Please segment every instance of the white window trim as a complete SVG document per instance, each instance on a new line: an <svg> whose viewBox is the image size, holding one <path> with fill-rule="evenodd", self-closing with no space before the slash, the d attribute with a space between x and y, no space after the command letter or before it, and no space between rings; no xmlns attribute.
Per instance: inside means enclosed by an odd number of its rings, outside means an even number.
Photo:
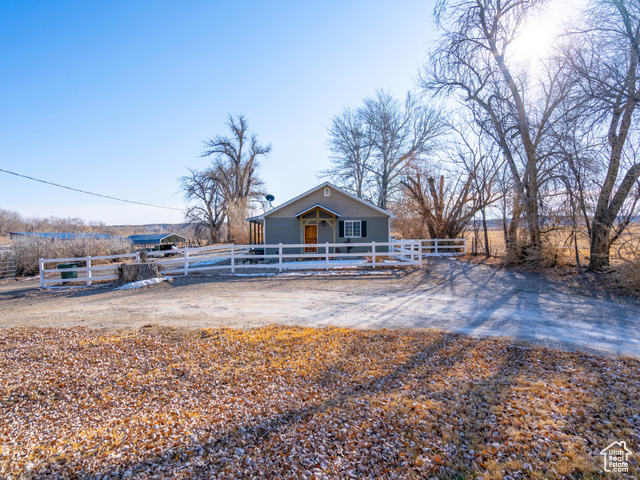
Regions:
<svg viewBox="0 0 640 480"><path fill-rule="evenodd" d="M324 189L324 197L329 197L331 192L330 193L330 188L326 187Z"/></svg>
<svg viewBox="0 0 640 480"><path fill-rule="evenodd" d="M362 221L360 220L345 220L344 223L344 237L342 238L362 238ZM353 224L358 223L359 225L359 235L347 235L347 223L349 223ZM351 228L352 232L353 230L353 225Z"/></svg>

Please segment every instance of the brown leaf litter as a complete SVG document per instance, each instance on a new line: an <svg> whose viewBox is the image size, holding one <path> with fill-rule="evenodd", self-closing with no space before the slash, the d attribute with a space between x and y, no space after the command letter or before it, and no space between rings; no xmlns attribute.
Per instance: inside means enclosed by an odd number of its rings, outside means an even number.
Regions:
<svg viewBox="0 0 640 480"><path fill-rule="evenodd" d="M441 332L292 328L275 326L245 331L227 329L184 332L146 328L135 331L102 332L84 329L0 330L0 478L485 478L603 478L600 450L615 440L625 440L633 452L640 451L640 374L637 360L608 358L518 344L501 339L481 340ZM638 454L632 456L628 478L638 477Z"/></svg>

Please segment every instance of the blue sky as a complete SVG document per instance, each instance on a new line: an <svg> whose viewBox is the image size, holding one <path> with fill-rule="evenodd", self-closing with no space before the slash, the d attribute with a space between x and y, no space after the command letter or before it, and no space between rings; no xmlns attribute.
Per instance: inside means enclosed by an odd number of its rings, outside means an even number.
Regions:
<svg viewBox="0 0 640 480"><path fill-rule="evenodd" d="M225 132L226 114L244 114L263 143L271 143L274 149L262 166L261 175L278 204L317 184L317 172L329 166L326 129L332 117L346 105L356 105L379 88L388 88L399 97L412 87L434 33L431 1L213 2L45 2L3 0L0 4L0 168L99 193L148 203L184 207L177 180L190 168L203 168L210 160L200 157L203 139ZM0 173L0 208L16 210L27 216L79 217L114 224L128 224L183 221L181 212L126 205L48 186Z"/></svg>

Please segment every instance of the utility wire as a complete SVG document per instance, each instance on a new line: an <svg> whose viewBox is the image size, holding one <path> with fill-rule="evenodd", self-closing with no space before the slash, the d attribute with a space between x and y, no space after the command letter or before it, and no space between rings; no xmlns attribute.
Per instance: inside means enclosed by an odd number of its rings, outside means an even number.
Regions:
<svg viewBox="0 0 640 480"><path fill-rule="evenodd" d="M0 169L0 172L9 174L42 183L65 189L99 197L118 201L133 204L156 208L182 211L183 209L175 207L163 206L128 200L106 195L91 192L71 187L66 186L51 182L2 169Z"/></svg>

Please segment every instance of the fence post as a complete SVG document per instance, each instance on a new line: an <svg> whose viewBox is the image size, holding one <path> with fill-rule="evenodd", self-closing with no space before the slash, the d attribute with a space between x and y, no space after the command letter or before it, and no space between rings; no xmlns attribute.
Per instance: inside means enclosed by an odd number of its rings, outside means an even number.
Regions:
<svg viewBox="0 0 640 480"><path fill-rule="evenodd" d="M376 267L376 248L375 241L373 241L372 244L372 268L375 269Z"/></svg>
<svg viewBox="0 0 640 480"><path fill-rule="evenodd" d="M43 288L44 288L45 284L44 279L44 264L45 266L44 260L45 259L41 258L39 260L39 265L40 283L40 287Z"/></svg>
<svg viewBox="0 0 640 480"><path fill-rule="evenodd" d="M327 272L329 269L329 244L327 241L325 244L326 268Z"/></svg>
<svg viewBox="0 0 640 480"><path fill-rule="evenodd" d="M279 263L279 272L282 272L282 256L283 252L282 243L279 243L279 259L278 257Z"/></svg>
<svg viewBox="0 0 640 480"><path fill-rule="evenodd" d="M466 238L462 239L464 240L464 253L466 256L467 252L467 240Z"/></svg>
<svg viewBox="0 0 640 480"><path fill-rule="evenodd" d="M436 237L435 242L435 255L438 255L438 240Z"/></svg>
<svg viewBox="0 0 640 480"><path fill-rule="evenodd" d="M135 253L135 261L137 264L141 263L140 253L141 252L137 251Z"/></svg>
<svg viewBox="0 0 640 480"><path fill-rule="evenodd" d="M87 282L87 286L91 286L92 273L91 270L91 262L92 264L91 256L87 256L86 259L86 264Z"/></svg>
<svg viewBox="0 0 640 480"><path fill-rule="evenodd" d="M235 245L233 243L231 246L231 255L230 259L231 265L231 273L235 273L235 258L234 249Z"/></svg>
<svg viewBox="0 0 640 480"><path fill-rule="evenodd" d="M185 247L184 250L184 276L187 276L188 274L188 266L189 254L188 247Z"/></svg>
<svg viewBox="0 0 640 480"><path fill-rule="evenodd" d="M420 263L422 266L423 256L423 241L421 238L419 241L418 239L419 245L419 251Z"/></svg>

